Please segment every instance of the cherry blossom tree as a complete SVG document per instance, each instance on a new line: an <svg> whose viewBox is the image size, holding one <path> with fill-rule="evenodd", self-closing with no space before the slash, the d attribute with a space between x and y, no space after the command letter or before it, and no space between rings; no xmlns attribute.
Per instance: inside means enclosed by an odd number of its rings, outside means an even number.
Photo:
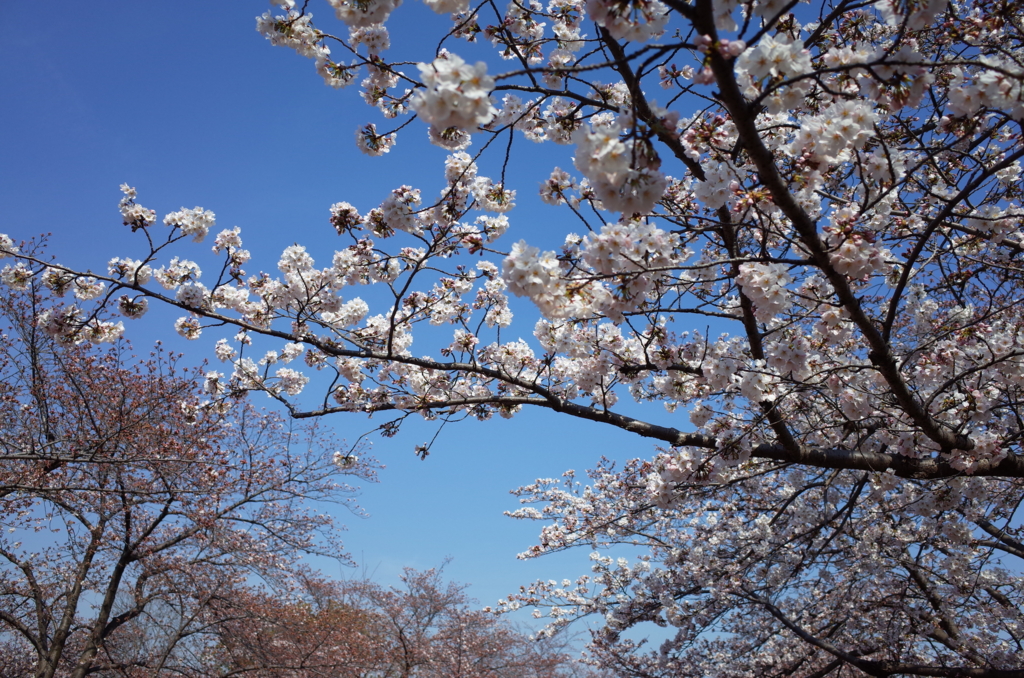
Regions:
<svg viewBox="0 0 1024 678"><path fill-rule="evenodd" d="M530 556L573 547L624 546L634 563L594 554L594 573L567 585L539 582L506 601L506 607L549 605L555 626L586 614L604 615L591 658L628 675L845 675L1024 676L1024 582L1020 579L1021 388L1024 383L1021 168L1024 109L1024 8L1015 0L827 0L811 5L771 0L515 0L506 7L463 0L425 0L449 19L416 68L388 61L388 15L402 11L397 0L330 0L338 24L307 2L278 0L256 25L270 42L307 56L332 88L355 85L382 118L356 130L357 146L371 156L390 152L415 114L433 143L449 151L433 194L403 184L367 213L344 201L330 206L329 221L342 240L324 267L300 244L285 249L273 274L248 275L240 229L219 231L212 245L221 262L205 277L183 240L203 241L214 227L214 214L199 207L156 216L126 184L120 210L125 226L145 237L137 253L112 259L105 273L75 271L31 255L5 235L0 250L16 259L0 275L10 288L41 285L77 301L41 312L36 326L60 342L109 341L121 331L99 308L137 319L154 300L183 309L175 329L188 339L229 324L242 332L217 346L225 371L210 371L206 388L214 398L265 390L301 418L344 412L395 412L388 434L407 416L486 419L534 407L631 431L660 445L653 458L599 466L584 485L572 476L522 488L523 516L548 522ZM518 188L503 169L523 139L571 147L573 172L554 166L539 196L576 225L556 252L510 237ZM509 293L533 301L532 340L509 341ZM621 633L646 621L675 628L670 641L651 651ZM458 56L486 43L498 50L494 59L472 63ZM248 355L255 336L282 343L258 361ZM317 371L324 388L313 400L297 398ZM619 405L623 398L649 404L641 417Z"/></svg>
<svg viewBox="0 0 1024 678"><path fill-rule="evenodd" d="M247 675L265 678L284 676L325 676L485 678L533 678L583 675L561 641L533 640L493 614L475 609L463 586L443 581L440 568L422 572L406 569L397 587L386 587L366 579L332 581L314 576L303 577L300 586L287 591L256 592L222 603L232 609L230 620L218 625L218 642L199 659L202 667L221 670L197 675Z"/></svg>
<svg viewBox="0 0 1024 678"><path fill-rule="evenodd" d="M179 369L173 356L159 350L147 362L135 363L121 342L105 353L84 345L61 345L37 326L36 315L53 308L45 294L34 288L0 299L4 324L0 350L2 382L0 453L0 665L4 676L188 675L189 658L215 641L217 628L233 615L224 601L238 601L258 578L284 586L298 571L298 557L305 552L344 558L330 518L317 508L323 501L351 505L352 489L339 481L343 474L373 479L373 465L369 460L339 464L318 445L331 442L328 435L295 427L241 403L202 403L193 372Z"/></svg>
<svg viewBox="0 0 1024 678"><path fill-rule="evenodd" d="M544 676L576 676L581 669L575 665L563 644L546 639L531 639L490 612L477 609L465 592L466 586L443 580L442 568L418 571L407 568L401 578L401 586L385 587L370 581L350 581L337 584L335 596L349 606L370 615L375 620L368 634L378 646L378 659L369 674L399 678L530 678Z"/></svg>
<svg viewBox="0 0 1024 678"><path fill-rule="evenodd" d="M224 620L213 629L217 641L197 654L191 667L196 676L221 676L244 675L256 678L282 678L294 676L368 676L381 661L383 647L377 635L377 622L372 612L348 604L340 594L338 584L307 573L286 590L249 590L233 598L219 600L218 615Z"/></svg>

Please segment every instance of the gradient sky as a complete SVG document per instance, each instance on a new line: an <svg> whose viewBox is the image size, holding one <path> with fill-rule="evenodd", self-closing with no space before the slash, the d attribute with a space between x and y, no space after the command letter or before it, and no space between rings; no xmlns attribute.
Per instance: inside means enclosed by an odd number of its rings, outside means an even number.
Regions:
<svg viewBox="0 0 1024 678"><path fill-rule="evenodd" d="M390 154L378 159L361 156L353 144L356 126L382 118L359 99L357 86L337 92L325 86L309 60L270 44L255 31L255 16L269 8L263 0L234 0L230 2L33 2L30 12L7 5L5 38L0 44L0 124L0 231L19 239L52 232L50 251L63 264L102 271L112 256L140 256L145 244L122 225L116 207L122 181L138 187L139 202L162 215L182 207L202 206L217 213L217 230L239 225L247 248L254 254L248 270L274 270L281 249L298 241L323 265L339 242L328 222L328 206L345 199L364 212L378 205L389 190L403 183L423 188L425 199L441 189L444 152L427 144L424 126L415 122ZM535 479L592 467L602 455L617 459L652 455L653 445L617 429L536 411L522 413L512 421L466 422L444 428L426 462L414 457L413 448L435 434L437 426L417 423L393 439L374 438L373 452L386 466L377 485L364 487L359 501L371 517L338 516L349 528L345 545L360 566L358 571L320 562L327 573L344 577L371 573L379 582L393 583L403 567L428 568L452 556L448 577L472 584L470 593L486 605L534 579L572 577L590 570L586 550L523 563L514 556L533 544L541 524L522 524L501 515L518 504L507 491ZM570 149L535 145L519 137L509 167L510 187L518 189L518 207L509 214L513 227L498 245L507 247L520 238L550 249L562 243L570 213L541 205L535 190L554 165L571 168ZM212 357L212 342L228 333L206 333L197 343L178 340L170 324L179 313L152 312L143 320L129 324L127 336L141 354L160 338L195 364ZM424 26L445 24L418 3L405 3L391 20L392 56L418 61L430 58L438 31L422 39ZM353 439L381 422L352 414L325 421L343 438ZM532 309L518 302L512 335L532 339ZM493 153L482 162L481 174L497 177L502 157ZM176 250L176 255L209 249L209 243ZM310 9L326 18L327 4L313 2ZM481 56L459 46L458 52L469 60ZM658 405L652 416L666 419Z"/></svg>

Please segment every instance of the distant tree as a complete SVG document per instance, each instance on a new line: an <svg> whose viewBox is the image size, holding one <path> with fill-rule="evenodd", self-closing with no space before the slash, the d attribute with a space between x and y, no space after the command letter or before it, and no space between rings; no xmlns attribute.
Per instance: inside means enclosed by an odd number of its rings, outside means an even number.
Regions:
<svg viewBox="0 0 1024 678"><path fill-rule="evenodd" d="M13 676L176 675L184 672L215 638L220 625L233 616L232 607L256 579L283 585L297 572L297 557L306 552L338 557L342 546L318 502L349 503L351 488L339 482L342 473L372 480L373 465L348 457L342 470L324 447L329 437L310 428L296 429L241 402L202 403L193 371L179 369L173 356L159 349L146 362L136 362L121 343L102 353L87 346L58 342L37 327L36 315L61 312L58 304L34 287L0 299L0 523L0 665L4 677Z"/></svg>
<svg viewBox="0 0 1024 678"><path fill-rule="evenodd" d="M570 675L578 669L572 661L566 645L547 639L532 639L490 611L477 609L466 593L466 585L444 581L441 568L419 571L407 568L401 578L401 586L387 587L368 581L348 581L339 585L339 591L350 604L371 614L375 618L374 635L381 648L381 660L373 675L407 678L521 678Z"/></svg>
<svg viewBox="0 0 1024 678"><path fill-rule="evenodd" d="M560 640L532 639L491 612L475 609L463 585L443 581L441 570L405 570L399 587L386 587L368 580L331 581L316 577L305 578L300 587L284 592L255 593L224 603L235 612L231 620L218 625L218 642L205 656L205 666L222 667L223 675L243 674L263 678L302 676L347 676L371 678L548 678L576 676L581 670Z"/></svg>
<svg viewBox="0 0 1024 678"><path fill-rule="evenodd" d="M217 603L218 616L222 618L211 631L216 639L197 660L198 675L223 676L243 675L255 678L289 678L296 676L339 678L369 676L382 662L385 647L378 633L378 621L374 612L350 604L339 591L339 584L313 575L305 575L286 590L248 590L228 599L222 599Z"/></svg>

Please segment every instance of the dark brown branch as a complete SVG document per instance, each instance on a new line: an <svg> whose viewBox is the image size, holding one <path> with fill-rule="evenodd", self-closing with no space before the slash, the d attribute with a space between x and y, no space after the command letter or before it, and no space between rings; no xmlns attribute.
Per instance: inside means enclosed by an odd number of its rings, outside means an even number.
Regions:
<svg viewBox="0 0 1024 678"><path fill-rule="evenodd" d="M717 449L718 443L713 437L650 423L607 410L590 407L557 398L545 398L534 396L496 396L456 399L422 403L414 407L399 407L390 403L370 406L362 409L335 407L294 413L295 418L312 418L334 413L345 412L410 411L453 408L482 405L505 406L518 406L527 405L547 408L579 418L611 425L642 436L662 441L677 447L698 447L706 449ZM752 450L752 457L821 468L870 471L882 473L891 470L897 477L917 479L939 479L969 475L944 460L933 458L912 458L899 455L836 447L820 448L801 446L791 449L776 445L759 445ZM1018 455L1009 455L997 464L982 460L972 475L982 477L1001 477L1024 478L1024 460Z"/></svg>
<svg viewBox="0 0 1024 678"><path fill-rule="evenodd" d="M1000 548L1019 557L1024 558L1024 544L1018 540L1013 538L1004 530L996 526L986 519L982 518L974 521L980 528L998 540L1002 546Z"/></svg>
<svg viewBox="0 0 1024 678"><path fill-rule="evenodd" d="M827 641L816 637L791 620L777 607L767 600L751 594L749 599L763 607L789 630L806 642L819 648L870 675L880 678L901 675L909 675L942 678L1024 678L1024 669L1000 669L981 667L916 665L885 661L864 660L853 653L845 652Z"/></svg>

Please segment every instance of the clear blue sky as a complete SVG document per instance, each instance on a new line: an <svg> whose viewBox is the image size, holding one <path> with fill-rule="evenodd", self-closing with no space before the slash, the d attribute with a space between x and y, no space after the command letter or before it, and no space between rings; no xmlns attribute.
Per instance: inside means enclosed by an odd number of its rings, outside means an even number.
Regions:
<svg viewBox="0 0 1024 678"><path fill-rule="evenodd" d="M353 144L355 127L381 118L358 99L357 86L337 92L325 86L309 60L270 44L255 32L255 18L270 6L261 0L225 2L34 2L17 13L7 6L5 39L0 44L0 231L19 239L45 232L53 233L51 252L64 264L101 270L112 256L139 256L145 243L130 236L117 214L118 185L125 181L139 189L139 202L163 214L181 207L201 206L217 213L217 229L238 225L254 259L250 269L274 270L281 249L298 241L321 263L328 262L338 241L326 219L331 203L346 199L364 212L378 205L390 189L404 183L423 188L425 198L440 190L444 152L428 145L421 125L401 136L392 153L376 160L360 155ZM524 563L514 557L532 544L541 525L516 523L501 514L517 505L507 491L523 483L593 466L601 455L621 459L652 454L651 444L618 430L542 412L525 412L511 421L467 422L445 428L427 461L415 459L412 448L434 435L434 426L414 425L393 440L374 438L374 454L387 466L378 485L365 487L360 502L372 517L338 516L349 528L345 545L356 560L379 581L391 583L404 565L425 569L452 555L448 576L472 584L470 593L487 605L533 579L573 577L590 569L586 551ZM519 207L509 215L513 226L502 242L506 248L520 238L551 249L562 242L569 213L541 205L535 189L555 164L570 168L568 149L538 147L520 138L510 166L511 187L519 190ZM168 339L194 365L212 356L213 333L187 345L174 337L170 315L154 313L130 325L128 336L141 354L158 338ZM419 29L436 18L417 2L401 6L389 26L395 53L414 61L427 59L437 39L417 40ZM328 423L343 437L354 438L380 422L354 415L333 417ZM497 177L501 157L494 153L480 172ZM531 340L533 320L528 318L511 333ZM327 565L329 574L352 577L360 573ZM313 1L313 14L328 15L326 3Z"/></svg>

